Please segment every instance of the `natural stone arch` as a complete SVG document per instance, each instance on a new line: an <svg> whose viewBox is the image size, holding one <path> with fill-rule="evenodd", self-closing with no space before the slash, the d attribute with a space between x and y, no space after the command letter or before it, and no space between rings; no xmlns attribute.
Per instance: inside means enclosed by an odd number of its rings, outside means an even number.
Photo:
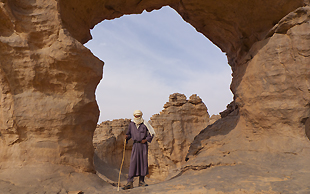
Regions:
<svg viewBox="0 0 310 194"><path fill-rule="evenodd" d="M307 75L307 66L309 62L309 44L307 44L307 32L309 25L309 2L301 0L251 1L232 1L228 0L216 1L189 0L183 1L174 0L158 1L145 0L119 1L112 0L106 1L91 0L87 1L65 0L34 1L14 0L3 0L0 4L1 27L0 52L1 65L14 99L14 121L29 137L21 144L16 144L16 150L28 150L19 158L9 158L6 162L14 159L34 162L46 162L70 165L82 171L93 171L92 158L93 154L92 137L98 117L98 109L95 99L95 89L102 75L102 67L103 63L93 56L82 44L90 40L89 30L95 25L105 19L112 19L127 14L141 13L144 9L150 11L168 5L175 9L185 20L191 24L225 52L233 71L233 82L231 86L239 112L250 124L260 129L276 129L284 126L284 132L294 133L296 124L297 134L304 136L304 125L300 124L301 118L309 117L309 108L306 106L309 102L308 88L302 83L297 91L294 84L294 96L289 95L291 107L278 108L272 112L277 115L268 120L270 107L259 107L266 102L279 103L276 99L286 99L285 91L289 86L282 83L283 76L293 78L300 77L304 79ZM275 75L266 75L256 76L255 71L263 67L272 68L267 64L261 67L259 62L265 58L259 54L273 52L283 52L279 57L288 56L283 50L279 50L272 41L281 41L281 49L294 45L288 53L298 57L282 58L274 63L280 65L294 58L296 62L289 64L293 67L300 64L297 69L292 68L287 71L281 72L282 77L278 79L268 79ZM255 88L262 88L271 94L268 102L256 97L259 93ZM1 152L7 152L10 147L1 147ZM273 81L277 87L267 88ZM280 117L288 113L294 117ZM9 66L3 61L11 61ZM291 36L286 38L286 32ZM248 92L247 88L253 89ZM280 88L281 92L277 93Z"/></svg>
<svg viewBox="0 0 310 194"><path fill-rule="evenodd" d="M188 22L225 52L226 52L231 66L239 53L243 54L249 50L253 43L264 38L270 29L283 17L290 12L299 7L304 5L304 0L292 1L294 0L286 1L279 0L271 2L249 1L238 1L232 2L228 0L216 1L202 1L198 0L194 1L164 0L155 2L148 0L142 1L138 0L126 1L122 0L116 1L96 1L78 2L71 0L67 1L60 1L60 11L63 24L76 39L83 43L87 42L91 37L89 30L104 19L113 19L121 16L125 14L133 14L142 13L143 10L151 11L155 9L159 9L164 6L168 5L177 11L183 18L187 22ZM281 7L281 9L274 9L274 7Z"/></svg>
<svg viewBox="0 0 310 194"><path fill-rule="evenodd" d="M224 52L227 54L229 64L232 68L233 72L233 80L231 85L231 89L236 98L239 98L236 92L246 68L247 61L251 59L256 52L248 54L253 44L271 36L274 31L270 31L278 22L282 18L287 14L297 8L306 5L308 1L276 1L270 2L248 1L238 1L234 2L226 1L182 1L170 0L168 1L159 1L155 2L149 1L105 1L97 2L97 1L74 3L70 1L60 1L60 8L62 19L64 25L76 39L83 43L91 38L89 29L98 23L105 19L111 19L119 17L125 14L141 13L144 9L148 11L155 9L159 9L163 6L168 5L174 9L187 21L219 47ZM242 106L242 102L237 101L237 106ZM274 9L274 7L281 7L281 9ZM253 50L258 49L256 46Z"/></svg>
<svg viewBox="0 0 310 194"><path fill-rule="evenodd" d="M275 33L281 33L282 28L286 25L286 21L282 22L281 27L278 23L285 15L299 7L307 5L308 1L276 1L270 2L248 1L237 1L233 2L227 1L177 1L172 0L168 1L157 2L145 1L109 1L75 4L68 1L64 1L60 3L61 15L66 16L69 14L75 17L62 17L63 23L73 36L81 42L86 42L90 37L89 28L91 28L102 20L120 17L125 14L141 13L144 9L148 11L155 9L160 9L163 5L168 5L174 9L188 22L220 48L224 52L226 52L229 64L232 68L233 74L231 89L234 95L235 102L235 106L240 108L247 104L251 107L251 102L247 101L241 93L248 92L240 90L237 92L246 70L249 62L265 44L266 43L258 43L263 40L267 40ZM254 109L244 109L244 115L248 115L251 123L258 123L253 118L257 116ZM257 80L252 80L245 82L245 88L252 87L250 83L258 81L265 78L256 76ZM297 24L297 19L290 24L287 30ZM260 91L252 92L253 96L260 96ZM268 112L268 106L259 111ZM293 122L300 124L300 117ZM299 15L302 11L297 11L295 14ZM274 9L274 7L281 7L281 9ZM266 87L264 82L261 87ZM295 76L294 73L288 76ZM79 26L79 30L74 28ZM254 117L249 115L255 115Z"/></svg>

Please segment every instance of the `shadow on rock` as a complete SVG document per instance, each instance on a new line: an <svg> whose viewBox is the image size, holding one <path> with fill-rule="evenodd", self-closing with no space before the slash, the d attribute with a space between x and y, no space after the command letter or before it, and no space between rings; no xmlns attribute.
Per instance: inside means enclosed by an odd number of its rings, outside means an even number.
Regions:
<svg viewBox="0 0 310 194"><path fill-rule="evenodd" d="M118 182L119 172L120 171L119 166L109 164L100 159L96 153L94 155L94 161L95 169L97 173L98 176L105 181L114 186L117 186ZM120 178L120 181L123 182L127 180L128 168L123 168L122 171Z"/></svg>
<svg viewBox="0 0 310 194"><path fill-rule="evenodd" d="M238 110L236 110L224 118L221 119L217 121L213 124L208 126L199 133L194 139L190 147L187 155L185 159L187 161L193 156L197 155L208 143L207 140L215 136L224 136L226 135L235 128L238 122L240 117L238 114Z"/></svg>

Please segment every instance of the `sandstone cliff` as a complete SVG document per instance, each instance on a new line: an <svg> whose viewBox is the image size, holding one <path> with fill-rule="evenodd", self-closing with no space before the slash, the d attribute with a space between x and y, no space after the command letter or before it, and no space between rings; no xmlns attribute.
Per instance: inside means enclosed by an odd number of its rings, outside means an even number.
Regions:
<svg viewBox="0 0 310 194"><path fill-rule="evenodd" d="M99 113L94 93L97 85L101 79L103 62L98 59L78 41L72 37L68 31L63 27L58 10L59 4L55 1L35 1L15 0L11 1L0 1L0 56L1 108L1 123L0 155L2 168L42 162L71 165L80 171L93 171L93 153L92 136L98 119Z"/></svg>
<svg viewBox="0 0 310 194"><path fill-rule="evenodd" d="M87 1L65 0L38 0L34 1L16 0L0 0L0 6L0 132L1 186L6 193L31 192L47 192L51 190L64 193L70 189L84 188L90 193L99 193L103 189L98 187L100 180L89 174L79 174L71 176L74 171L83 172L94 172L93 159L94 152L92 139L98 118L99 112L95 99L95 89L101 78L103 62L94 57L90 51L82 45L91 38L89 31L92 27L103 20L116 18L126 14L140 13L144 10L150 11L168 5L176 10L180 15L227 54L228 61L233 71L231 89L234 95L235 110L201 132L194 140L187 155L187 165L180 170L179 176L167 183L145 189L157 193L169 190L179 190L191 192L196 188L197 192L230 193L309 193L309 163L310 151L309 135L310 99L310 67L309 0L296 0L252 1L240 0L236 1L224 0L219 1L187 0L161 0L157 1L145 0L91 0ZM10 172L27 175L24 180ZM66 181L69 176L75 180L73 185ZM93 177L92 181L85 181L82 177ZM37 166L37 171L33 171L33 166Z"/></svg>
<svg viewBox="0 0 310 194"><path fill-rule="evenodd" d="M188 101L184 94L175 93L169 96L169 101L164 105L164 109L158 114L153 115L150 122L156 133L154 140L149 147L149 165L151 178L164 180L177 169L181 167L185 162L185 157L188 151L188 149L194 138L203 129L209 124L209 115L207 111L207 107L197 95L191 95Z"/></svg>

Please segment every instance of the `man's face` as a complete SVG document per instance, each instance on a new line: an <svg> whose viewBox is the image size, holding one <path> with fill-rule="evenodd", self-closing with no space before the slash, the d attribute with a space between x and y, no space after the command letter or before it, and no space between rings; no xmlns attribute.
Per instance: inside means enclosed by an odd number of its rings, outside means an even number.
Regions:
<svg viewBox="0 0 310 194"><path fill-rule="evenodd" d="M135 118L137 118L141 117L141 115L134 115Z"/></svg>

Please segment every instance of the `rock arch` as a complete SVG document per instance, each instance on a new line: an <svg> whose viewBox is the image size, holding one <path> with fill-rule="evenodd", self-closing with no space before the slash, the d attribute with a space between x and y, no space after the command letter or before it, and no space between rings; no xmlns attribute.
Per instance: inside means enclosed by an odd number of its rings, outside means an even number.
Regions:
<svg viewBox="0 0 310 194"><path fill-rule="evenodd" d="M300 122L302 118L309 117L309 88L303 80L308 79L310 59L309 50L309 2L305 0L247 1L240 1L164 0L160 1L142 0L100 0L79 1L73 0L39 0L35 1L13 0L1 0L0 5L0 57L1 67L10 85L14 102L14 121L27 136L23 144L16 144L18 151L27 148L27 153L22 153L23 157L12 159L33 162L46 162L70 165L82 171L93 171L93 154L92 139L99 113L95 98L95 89L101 78L103 63L96 58L82 45L91 38L89 31L95 25L103 20L116 18L126 14L140 13L144 10L150 11L168 5L177 11L181 16L226 53L233 72L233 80L231 87L240 116L256 131L273 131L290 134L292 137L304 135L304 125ZM10 149L6 146L0 148L3 153ZM8 65L5 61L11 61Z"/></svg>

